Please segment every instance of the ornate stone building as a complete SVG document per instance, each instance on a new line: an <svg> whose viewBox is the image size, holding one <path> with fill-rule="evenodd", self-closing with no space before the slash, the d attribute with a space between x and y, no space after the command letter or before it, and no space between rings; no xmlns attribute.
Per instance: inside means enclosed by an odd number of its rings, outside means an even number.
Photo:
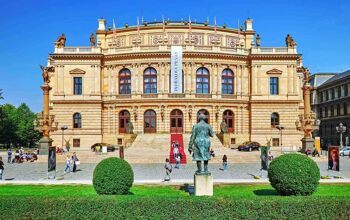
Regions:
<svg viewBox="0 0 350 220"><path fill-rule="evenodd" d="M208 120L216 133L220 133L220 123L225 119L230 136L231 144L238 144L250 140L266 144L266 138L272 138L275 146L280 144L280 135L275 126L279 124L283 125L283 146L301 146L302 133L296 130L295 123L303 109L302 82L302 74L297 70L302 66L301 55L297 53L296 44L288 34L285 47L260 47L260 36L256 44L251 18L245 21L245 27L239 30L226 27L211 26L206 23L172 22L168 21L164 22L144 23L140 26L126 26L122 28L106 28L106 20L99 19L96 34L96 47L94 43L94 38L90 39L92 45L79 47L65 46L65 37L56 43L54 52L49 55L48 64L56 69L51 76L50 108L59 126L68 125L64 138L71 139L74 147L88 148L97 141L115 144L125 136L127 122L132 121L135 134L152 133L190 133L192 125L196 123L198 112L202 111L208 116ZM174 83L171 74L171 56L172 46L181 46L182 73L177 81L182 83L182 91L173 93L171 87ZM61 146L62 131L58 130L51 134L55 146Z"/></svg>

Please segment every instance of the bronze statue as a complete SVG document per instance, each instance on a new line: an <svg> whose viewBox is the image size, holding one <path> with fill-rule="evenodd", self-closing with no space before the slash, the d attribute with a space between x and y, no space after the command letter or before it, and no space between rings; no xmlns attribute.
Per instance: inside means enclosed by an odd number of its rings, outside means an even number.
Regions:
<svg viewBox="0 0 350 220"><path fill-rule="evenodd" d="M196 161L197 165L197 169L196 174L206 174L206 175L210 174L208 171L208 162L211 158L210 151L210 141L209 137L213 137L215 135L211 126L205 122L206 116L202 113L198 116L199 122L195 125L193 126L190 140L188 148L189 153L192 154L193 151L193 153L192 158L193 156L193 161ZM203 173L202 166L202 161L204 161L204 171Z"/></svg>
<svg viewBox="0 0 350 220"><path fill-rule="evenodd" d="M92 47L95 46L95 35L92 33L90 37L90 43Z"/></svg>
<svg viewBox="0 0 350 220"><path fill-rule="evenodd" d="M257 34L256 39L256 46L259 47L260 47L260 40L261 42L260 36L261 35Z"/></svg>
<svg viewBox="0 0 350 220"><path fill-rule="evenodd" d="M286 45L288 48L292 47L292 38L288 33L285 39Z"/></svg>
<svg viewBox="0 0 350 220"><path fill-rule="evenodd" d="M133 134L133 129L134 129L133 125L131 121L129 121L128 123L127 121L126 128L126 133L129 134Z"/></svg>
<svg viewBox="0 0 350 220"><path fill-rule="evenodd" d="M66 39L64 32L63 34L62 32L62 35L58 37L57 42L56 40L56 45L59 47L65 47Z"/></svg>
<svg viewBox="0 0 350 220"><path fill-rule="evenodd" d="M55 67L45 67L41 65L40 66L40 67L42 71L42 75L44 82L44 84L48 84L50 83L50 79L49 72L53 72L54 68Z"/></svg>
<svg viewBox="0 0 350 220"><path fill-rule="evenodd" d="M226 120L222 120L221 125L220 123L220 127L221 133L228 133L228 130L227 125L225 121Z"/></svg>

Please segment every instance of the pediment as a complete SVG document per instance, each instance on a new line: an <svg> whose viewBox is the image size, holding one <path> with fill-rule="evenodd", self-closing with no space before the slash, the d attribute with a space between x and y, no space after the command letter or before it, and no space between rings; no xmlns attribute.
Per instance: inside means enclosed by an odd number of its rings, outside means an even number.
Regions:
<svg viewBox="0 0 350 220"><path fill-rule="evenodd" d="M74 69L68 72L71 74L85 74L86 72L85 71L78 68Z"/></svg>
<svg viewBox="0 0 350 220"><path fill-rule="evenodd" d="M276 69L272 69L266 72L268 74L282 74L283 71L280 70L275 68Z"/></svg>

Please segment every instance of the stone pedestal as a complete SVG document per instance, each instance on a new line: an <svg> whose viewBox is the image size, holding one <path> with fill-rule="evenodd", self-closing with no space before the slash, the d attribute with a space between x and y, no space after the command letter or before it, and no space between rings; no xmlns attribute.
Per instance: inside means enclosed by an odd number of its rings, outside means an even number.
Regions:
<svg viewBox="0 0 350 220"><path fill-rule="evenodd" d="M303 138L302 140L301 138L302 144L302 151L304 152L308 149L309 149L313 150L314 148L314 139L312 138Z"/></svg>
<svg viewBox="0 0 350 220"><path fill-rule="evenodd" d="M42 137L39 141L39 153L42 154L47 154L49 147L53 146L52 145L53 140L47 137Z"/></svg>
<svg viewBox="0 0 350 220"><path fill-rule="evenodd" d="M225 133L223 135L223 143L224 147L230 147L230 135L231 134Z"/></svg>
<svg viewBox="0 0 350 220"><path fill-rule="evenodd" d="M213 196L213 178L211 175L207 175L203 174L202 175L198 174L196 174L195 173L194 178L195 196Z"/></svg>

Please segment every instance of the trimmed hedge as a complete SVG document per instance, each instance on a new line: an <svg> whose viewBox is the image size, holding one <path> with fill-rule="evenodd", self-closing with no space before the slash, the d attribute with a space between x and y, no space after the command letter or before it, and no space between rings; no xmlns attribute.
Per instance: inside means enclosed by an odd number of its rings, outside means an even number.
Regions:
<svg viewBox="0 0 350 220"><path fill-rule="evenodd" d="M310 195L315 192L319 184L320 176L320 171L318 166L315 161L309 158L305 155L298 154L292 153L294 154L288 154L282 155L273 160L270 165L268 170L268 174L269 180L272 186L276 189L279 194L284 195Z"/></svg>
<svg viewBox="0 0 350 220"><path fill-rule="evenodd" d="M116 195L128 194L134 180L134 174L132 169L129 163L124 160L116 157L112 157L103 160L97 165L94 171L93 176L93 185L95 189L98 194L118 194Z"/></svg>
<svg viewBox="0 0 350 220"><path fill-rule="evenodd" d="M350 219L350 201L348 197L263 197L251 199L217 198L189 197L185 198L163 197L114 196L80 197L38 197L34 196L30 197L18 197L0 196L1 219L43 219L70 219L74 217L76 219L173 219L175 214L177 219L288 219Z"/></svg>

